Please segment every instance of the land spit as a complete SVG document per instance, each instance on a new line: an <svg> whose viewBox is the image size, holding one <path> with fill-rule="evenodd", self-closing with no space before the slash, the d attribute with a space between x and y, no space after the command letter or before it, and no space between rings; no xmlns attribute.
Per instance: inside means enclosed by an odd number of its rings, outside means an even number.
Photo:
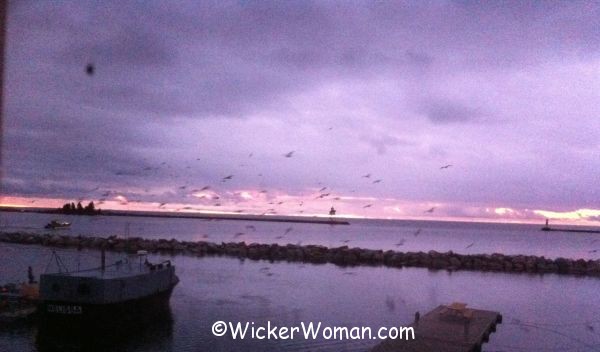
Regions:
<svg viewBox="0 0 600 352"><path fill-rule="evenodd" d="M397 267L423 267L436 270L469 270L517 273L553 273L586 276L600 276L600 260L569 259L565 258L548 259L542 256L491 254L459 254L451 251L443 253L434 251L424 252L402 252L390 250L385 251L344 246L331 248L319 245L273 244L264 244L239 242L223 243L214 243L203 241L181 241L174 239L148 239L136 237L123 238L115 236L105 238L89 236L71 236L55 234L41 234L22 232L0 232L0 242L80 249L105 249L120 252L134 253L141 249L153 253L190 255L192 256L226 256L256 260L286 261L316 263L331 263L341 266L352 266L363 265Z"/></svg>

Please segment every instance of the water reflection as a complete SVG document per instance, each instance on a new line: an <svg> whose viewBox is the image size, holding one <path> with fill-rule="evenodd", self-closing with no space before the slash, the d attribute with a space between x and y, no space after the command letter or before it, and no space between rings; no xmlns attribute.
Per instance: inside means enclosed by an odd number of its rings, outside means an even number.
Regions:
<svg viewBox="0 0 600 352"><path fill-rule="evenodd" d="M158 311L153 311L151 315L140 316L136 321L124 321L117 316L112 324L61 325L51 324L40 320L36 336L36 347L39 352L63 352L112 351L165 351L172 350L174 321L170 306Z"/></svg>

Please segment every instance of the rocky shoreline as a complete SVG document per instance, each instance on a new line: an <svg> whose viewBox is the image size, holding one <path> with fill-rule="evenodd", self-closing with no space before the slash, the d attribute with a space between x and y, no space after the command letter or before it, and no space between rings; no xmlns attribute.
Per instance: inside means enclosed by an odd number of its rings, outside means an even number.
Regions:
<svg viewBox="0 0 600 352"><path fill-rule="evenodd" d="M174 254L197 256L226 256L256 260L289 261L315 263L330 263L342 266L365 265L395 267L422 267L437 270L468 270L516 273L553 273L586 276L600 276L600 260L592 260L559 258L553 259L536 256L493 254L482 254L466 255L449 252L442 253L434 251L424 252L401 252L390 250L385 251L359 248L350 248L346 246L332 248L316 245L247 244L243 242L235 243L214 243L202 241L197 242L160 239L146 239L137 237L123 238L113 236L106 238L98 237L70 236L55 234L39 234L20 232L0 232L0 242L72 248L104 249L121 252L135 252L139 250L145 250L151 253Z"/></svg>

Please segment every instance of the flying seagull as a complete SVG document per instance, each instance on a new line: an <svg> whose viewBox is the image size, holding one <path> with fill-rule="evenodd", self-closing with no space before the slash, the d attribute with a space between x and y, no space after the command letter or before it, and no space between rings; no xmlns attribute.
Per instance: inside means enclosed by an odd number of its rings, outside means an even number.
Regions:
<svg viewBox="0 0 600 352"><path fill-rule="evenodd" d="M435 207L433 207L425 211L427 213L433 213L435 209Z"/></svg>
<svg viewBox="0 0 600 352"><path fill-rule="evenodd" d="M287 158L291 158L293 155L294 151L291 151L286 154L283 155Z"/></svg>
<svg viewBox="0 0 600 352"><path fill-rule="evenodd" d="M439 168L442 169L447 169L453 166L452 164L449 164L445 165Z"/></svg>
<svg viewBox="0 0 600 352"><path fill-rule="evenodd" d="M363 208L368 208L372 206L372 204L368 204L368 205L363 206Z"/></svg>
<svg viewBox="0 0 600 352"><path fill-rule="evenodd" d="M380 183L382 180L380 179L378 179L372 182L374 184Z"/></svg>
<svg viewBox="0 0 600 352"><path fill-rule="evenodd" d="M471 248L474 244L474 242L470 244L465 247L465 249Z"/></svg>
<svg viewBox="0 0 600 352"><path fill-rule="evenodd" d="M94 65L92 63L88 63L86 66L85 71L87 75L92 76L93 76L95 69Z"/></svg>
<svg viewBox="0 0 600 352"><path fill-rule="evenodd" d="M370 172L369 174L364 175L361 177L366 178L370 178L371 176Z"/></svg>
<svg viewBox="0 0 600 352"><path fill-rule="evenodd" d="M226 180L231 180L233 177L233 175L229 175L225 177L222 179L222 182L226 182Z"/></svg>

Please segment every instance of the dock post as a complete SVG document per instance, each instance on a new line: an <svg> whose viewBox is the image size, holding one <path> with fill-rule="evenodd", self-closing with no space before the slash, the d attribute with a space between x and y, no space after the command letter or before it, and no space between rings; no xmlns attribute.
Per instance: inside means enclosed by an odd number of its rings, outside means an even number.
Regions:
<svg viewBox="0 0 600 352"><path fill-rule="evenodd" d="M418 326L420 318L420 312L418 311L415 312L415 317L414 322L415 326Z"/></svg>
<svg viewBox="0 0 600 352"><path fill-rule="evenodd" d="M104 272L105 270L105 249L106 248L102 247L101 252L101 271Z"/></svg>

